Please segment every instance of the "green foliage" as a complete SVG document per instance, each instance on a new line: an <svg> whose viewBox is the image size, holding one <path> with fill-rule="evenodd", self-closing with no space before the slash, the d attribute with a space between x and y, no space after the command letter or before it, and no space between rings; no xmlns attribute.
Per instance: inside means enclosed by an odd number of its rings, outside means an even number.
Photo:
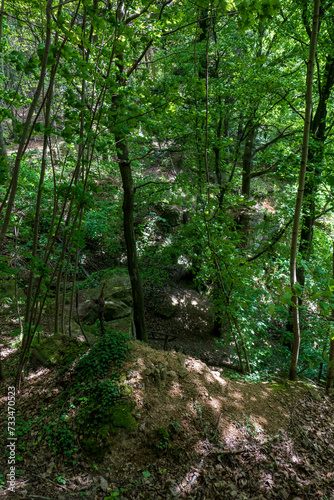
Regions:
<svg viewBox="0 0 334 500"><path fill-rule="evenodd" d="M29 434L34 427L39 426L39 436L35 444L44 438L54 454L62 454L67 462L80 448L89 454L94 454L99 460L109 450L112 436L122 427L129 431L137 429L137 423L132 415L133 405L125 401L122 386L119 380L118 372L125 359L127 351L127 338L123 333L110 330L85 354L80 358L74 369L74 379L64 392L62 400L48 409L48 413L43 415L36 421L21 422L18 417L17 433L22 439ZM60 412L59 419L54 419L54 413ZM105 377L111 372L111 378Z"/></svg>
<svg viewBox="0 0 334 500"><path fill-rule="evenodd" d="M75 433L75 429L73 425L69 419L66 413L62 413L58 422L53 421L45 427L46 439L47 444L50 446L54 454L60 453L64 455L65 459L68 459L74 453L79 450L76 444Z"/></svg>
<svg viewBox="0 0 334 500"><path fill-rule="evenodd" d="M85 354L81 357L75 368L75 376L78 382L85 382L94 380L98 377L105 377L112 366L116 369L120 368L126 356L127 350L127 336L122 332L107 330L104 336Z"/></svg>
<svg viewBox="0 0 334 500"><path fill-rule="evenodd" d="M104 269L100 271L96 271L90 274L90 276L85 280L77 283L78 289L85 289L94 288L98 286L102 282L113 276L128 275L128 270L123 267L119 267L115 268L110 268Z"/></svg>

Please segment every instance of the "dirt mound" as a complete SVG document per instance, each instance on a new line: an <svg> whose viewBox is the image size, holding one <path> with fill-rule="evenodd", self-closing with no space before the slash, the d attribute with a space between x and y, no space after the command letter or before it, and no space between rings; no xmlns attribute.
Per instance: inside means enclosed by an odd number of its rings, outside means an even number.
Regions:
<svg viewBox="0 0 334 500"><path fill-rule="evenodd" d="M109 500L114 497L123 500L151 500L180 498L197 499L289 499L332 498L334 483L333 465L334 431L332 420L334 404L333 399L325 395L322 389L306 386L303 382L250 383L228 379L219 371L211 369L201 361L178 352L159 351L137 341L133 341L122 369L122 382L129 388L126 392L135 403L133 413L138 425L138 430L128 431L122 429L114 438L111 452L105 455L102 463L79 452L67 463L61 456L54 456L45 439L37 440L38 430L33 431L30 436L20 435L17 482L15 494L0 488L0 496L11 498L49 498L55 500L80 499ZM23 384L21 393L17 400L17 412L26 424L25 428L58 399L61 412L61 398L63 389L56 378L57 368L50 368L30 375ZM8 471L6 459L3 455L0 459L0 468L5 478ZM5 422L6 399L2 398L0 417ZM50 424L58 416L53 414L48 417ZM30 450L25 439L33 444L33 455Z"/></svg>

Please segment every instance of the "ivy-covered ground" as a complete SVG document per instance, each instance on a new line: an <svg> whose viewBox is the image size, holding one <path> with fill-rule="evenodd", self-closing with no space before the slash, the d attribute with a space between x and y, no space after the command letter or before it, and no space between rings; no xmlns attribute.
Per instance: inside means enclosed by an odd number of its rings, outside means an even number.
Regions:
<svg viewBox="0 0 334 500"><path fill-rule="evenodd" d="M8 491L5 479L8 472L7 453L2 454L0 459L1 497L14 498L65 500L70 498L108 500L115 498L127 500L188 498L193 499L320 499L332 499L334 487L334 451L333 396L326 396L322 388L306 382L289 382L284 379L254 383L228 378L223 370L210 368L200 360L174 351L165 352L133 341L127 344L123 335L111 331L67 371L61 366L37 369L28 375L16 400L16 479L15 494ZM13 383L10 375L5 384L1 384L1 421L7 425L7 386ZM5 449L7 435L3 431L0 445ZM5 362L14 361L15 352Z"/></svg>

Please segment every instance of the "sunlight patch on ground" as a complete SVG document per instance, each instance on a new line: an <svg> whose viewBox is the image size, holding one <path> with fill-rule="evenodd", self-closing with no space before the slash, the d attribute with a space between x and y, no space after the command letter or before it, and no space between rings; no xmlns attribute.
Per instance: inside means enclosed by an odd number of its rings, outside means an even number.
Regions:
<svg viewBox="0 0 334 500"><path fill-rule="evenodd" d="M18 347L10 347L10 346L6 348L1 347L1 358L2 360L6 359L9 355L15 353L17 350L18 352Z"/></svg>
<svg viewBox="0 0 334 500"><path fill-rule="evenodd" d="M173 488L173 493L172 493L174 497L179 497L182 492L187 493L185 492L189 493L192 490L194 485L196 485L196 484L201 473L201 469L203 465L203 458L199 463L197 468L192 468L184 477L182 481L178 485Z"/></svg>
<svg viewBox="0 0 334 500"><path fill-rule="evenodd" d="M168 396L174 397L178 396L180 397L183 395L180 384L177 382L175 381L173 382L168 394L170 395Z"/></svg>
<svg viewBox="0 0 334 500"><path fill-rule="evenodd" d="M219 399L212 397L210 397L208 403L214 410L221 409L221 401Z"/></svg>
<svg viewBox="0 0 334 500"><path fill-rule="evenodd" d="M31 373L27 376L25 378L26 380L30 380L42 377L44 375L45 375L51 371L47 368L43 367L36 371ZM58 390L57 392L59 392Z"/></svg>
<svg viewBox="0 0 334 500"><path fill-rule="evenodd" d="M191 370L194 371L201 373L203 372L203 364L201 361L195 360L194 359L190 361L187 360L185 364L186 364L187 367L191 367Z"/></svg>
<svg viewBox="0 0 334 500"><path fill-rule="evenodd" d="M229 448L233 449L237 448L240 441L243 440L244 434L234 423L229 423L222 431L220 435L221 435L221 441L225 443Z"/></svg>
<svg viewBox="0 0 334 500"><path fill-rule="evenodd" d="M230 392L229 395L232 399L236 399L239 400L243 399L243 394L235 391L234 392Z"/></svg>
<svg viewBox="0 0 334 500"><path fill-rule="evenodd" d="M171 296L171 298L173 306L179 305L178 304L178 300L175 296Z"/></svg>

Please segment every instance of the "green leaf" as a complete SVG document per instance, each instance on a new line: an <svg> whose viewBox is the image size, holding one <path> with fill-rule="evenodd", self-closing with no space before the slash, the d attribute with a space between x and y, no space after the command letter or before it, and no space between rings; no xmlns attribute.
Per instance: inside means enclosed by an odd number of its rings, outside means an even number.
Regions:
<svg viewBox="0 0 334 500"><path fill-rule="evenodd" d="M271 303L272 304L269 304L268 308L270 315L272 315L273 316L275 312L275 304Z"/></svg>
<svg viewBox="0 0 334 500"><path fill-rule="evenodd" d="M147 470L146 470L142 472L143 477L147 478L151 476L151 473Z"/></svg>
<svg viewBox="0 0 334 500"><path fill-rule="evenodd" d="M292 296L292 294L288 292L287 292L285 293L284 293L281 299L284 305L285 304L290 304Z"/></svg>

